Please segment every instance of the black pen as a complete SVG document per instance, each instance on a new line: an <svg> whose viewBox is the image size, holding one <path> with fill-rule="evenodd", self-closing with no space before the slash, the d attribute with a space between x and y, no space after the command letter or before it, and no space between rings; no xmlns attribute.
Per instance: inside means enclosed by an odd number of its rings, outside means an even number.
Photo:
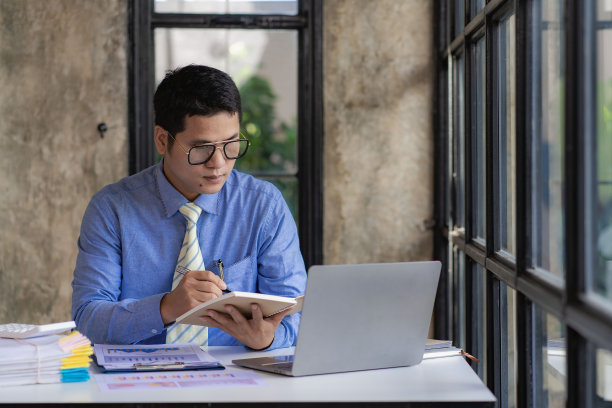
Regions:
<svg viewBox="0 0 612 408"><path fill-rule="evenodd" d="M221 279L225 282L223 270L223 263L221 259L220 258L217 262L217 263L219 270ZM221 291L225 293L229 293L232 291L227 288Z"/></svg>

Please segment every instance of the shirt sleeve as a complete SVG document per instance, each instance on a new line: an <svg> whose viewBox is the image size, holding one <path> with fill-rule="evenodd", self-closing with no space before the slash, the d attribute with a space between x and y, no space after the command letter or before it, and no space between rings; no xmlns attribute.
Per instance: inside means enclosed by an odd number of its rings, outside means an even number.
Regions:
<svg viewBox="0 0 612 408"><path fill-rule="evenodd" d="M91 201L84 215L78 242L78 252L73 282L72 315L79 331L85 335L94 343L133 344L162 332L164 328L160 313L160 302L164 292L140 299L121 298L122 267L121 244L118 215L105 200L103 195L97 194Z"/></svg>
<svg viewBox="0 0 612 408"><path fill-rule="evenodd" d="M258 292L293 297L304 295L306 283L306 273L303 258L300 251L298 234L296 225L292 215L285 201L278 191L278 196L267 215L258 255ZM274 341L268 349L287 347L295 345L300 321L301 313L297 313L283 319L276 331Z"/></svg>

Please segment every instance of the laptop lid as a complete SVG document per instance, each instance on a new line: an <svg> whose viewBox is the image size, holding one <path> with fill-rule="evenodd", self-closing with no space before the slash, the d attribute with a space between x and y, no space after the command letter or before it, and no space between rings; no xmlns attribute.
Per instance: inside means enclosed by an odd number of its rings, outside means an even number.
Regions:
<svg viewBox="0 0 612 408"><path fill-rule="evenodd" d="M291 375L297 376L414 365L422 360L440 273L441 264L437 261L422 262L385 263L346 265L317 265L309 268L307 286Z"/></svg>

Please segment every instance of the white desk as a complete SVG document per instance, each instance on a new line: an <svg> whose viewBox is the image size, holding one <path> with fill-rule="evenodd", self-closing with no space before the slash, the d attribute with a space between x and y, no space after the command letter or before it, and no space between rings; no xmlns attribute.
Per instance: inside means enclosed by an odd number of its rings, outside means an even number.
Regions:
<svg viewBox="0 0 612 408"><path fill-rule="evenodd" d="M327 406L341 402L343 406L354 405L379 405L424 406L480 406L493 407L496 401L493 395L461 356L425 360L417 366L295 378L261 372L257 372L267 385L256 387L183 388L179 390L157 389L145 392L139 391L125 391L101 392L93 377L89 382L75 383L45 384L11 387L0 387L0 404L16 403L38 405L45 403L56 404L79 403L107 403L144 406L148 404L162 404L166 407L173 403L209 404L248 403L252 406L292 406L320 404ZM209 352L231 370L245 370L231 363L232 359L275 354L288 354L288 348L267 352L250 352L241 347L211 347ZM91 368L92 375L98 371Z"/></svg>

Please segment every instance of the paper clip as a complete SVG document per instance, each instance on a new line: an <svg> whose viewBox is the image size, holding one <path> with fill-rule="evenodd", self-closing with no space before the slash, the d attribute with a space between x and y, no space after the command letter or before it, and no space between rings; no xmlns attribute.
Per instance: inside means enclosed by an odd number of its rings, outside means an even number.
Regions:
<svg viewBox="0 0 612 408"><path fill-rule="evenodd" d="M167 369L165 370L172 369L181 369L185 368L185 366L183 362L177 362L179 363L159 364L146 364L138 363L133 365L134 369L138 371L156 370L163 369L161 370Z"/></svg>

